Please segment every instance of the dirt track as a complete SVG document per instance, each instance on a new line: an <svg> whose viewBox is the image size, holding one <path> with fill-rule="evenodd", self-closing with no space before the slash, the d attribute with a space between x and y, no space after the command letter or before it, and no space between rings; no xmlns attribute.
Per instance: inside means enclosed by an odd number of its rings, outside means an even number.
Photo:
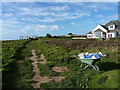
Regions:
<svg viewBox="0 0 120 90"><path fill-rule="evenodd" d="M68 71L68 68L63 66L59 67L53 67L52 70L59 73L66 71Z"/></svg>
<svg viewBox="0 0 120 90"><path fill-rule="evenodd" d="M64 79L66 78L62 76L43 76L45 77L40 76L40 71L37 64L39 63L44 64L48 63L47 62L45 57L42 53L40 56L41 61L38 62L37 57L35 53L35 50L32 50L32 55L34 56L27 58L32 61L33 71L35 74L32 78L31 80L34 81L36 81L36 83L30 84L34 87L32 88L40 88L40 84L43 83L47 83L51 81L52 80L56 82L60 82L63 78Z"/></svg>

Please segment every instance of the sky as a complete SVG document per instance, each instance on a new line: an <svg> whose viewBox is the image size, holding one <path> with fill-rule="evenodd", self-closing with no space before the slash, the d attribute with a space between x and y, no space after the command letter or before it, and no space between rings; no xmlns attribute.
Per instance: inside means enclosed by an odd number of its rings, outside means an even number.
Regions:
<svg viewBox="0 0 120 90"><path fill-rule="evenodd" d="M55 35L66 35L69 33L73 33L78 35L85 34L94 29L98 24L102 24L104 25L110 21L119 19L118 18L118 3L116 2L2 2L0 5L3 8L1 9L0 10L0 18L1 16L0 21L0 29L2 29L1 34L2 32L2 40L12 40L19 39L19 36L27 36L25 35L32 36L45 36L47 32L54 36Z"/></svg>

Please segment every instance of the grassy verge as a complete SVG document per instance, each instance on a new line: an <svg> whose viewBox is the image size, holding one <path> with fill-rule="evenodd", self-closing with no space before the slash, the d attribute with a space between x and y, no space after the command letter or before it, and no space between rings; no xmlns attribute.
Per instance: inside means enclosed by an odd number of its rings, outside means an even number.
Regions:
<svg viewBox="0 0 120 90"><path fill-rule="evenodd" d="M24 55L23 50L26 49L27 44L31 41L29 40L22 40L18 41L11 41L3 42L3 48L2 46L3 52L2 50L3 56L2 60L3 62L3 72L2 70L3 78L2 76L3 80L2 78L3 86L1 87L6 88L24 88L22 87L27 88L32 88L30 84L30 83L31 82L26 80L31 77L31 75L32 77L34 73L32 71L32 67L30 61L25 59L26 55ZM28 56L30 56L29 54L31 53L29 53Z"/></svg>

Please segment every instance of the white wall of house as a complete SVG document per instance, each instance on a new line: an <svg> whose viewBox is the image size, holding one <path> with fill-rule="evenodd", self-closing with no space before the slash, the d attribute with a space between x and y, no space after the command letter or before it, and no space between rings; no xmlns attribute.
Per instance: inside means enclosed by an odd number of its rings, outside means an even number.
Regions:
<svg viewBox="0 0 120 90"><path fill-rule="evenodd" d="M118 32L118 37L120 37L120 32Z"/></svg>
<svg viewBox="0 0 120 90"><path fill-rule="evenodd" d="M93 32L93 38L103 38L103 32L101 31L96 31L98 32Z"/></svg>
<svg viewBox="0 0 120 90"><path fill-rule="evenodd" d="M105 38L113 38L117 37L117 33L115 32L109 32L111 33L107 33L107 37Z"/></svg>
<svg viewBox="0 0 120 90"><path fill-rule="evenodd" d="M87 38L92 38L92 34L87 34Z"/></svg>
<svg viewBox="0 0 120 90"><path fill-rule="evenodd" d="M93 35L92 38L104 38L105 36L104 37L103 32L106 33L107 33L107 30L100 25L97 25L96 27L92 32ZM99 29L103 31L95 31Z"/></svg>
<svg viewBox="0 0 120 90"><path fill-rule="evenodd" d="M92 30L92 34L87 34L87 38L113 38L120 37L120 31L118 36L118 34L115 30L114 32L115 26L114 24L109 26L108 27L109 31L111 32L108 32L108 30L106 30L103 26L99 24L99 26L98 24L94 30ZM98 31L96 31L97 29ZM99 29L100 29L101 30L99 30Z"/></svg>

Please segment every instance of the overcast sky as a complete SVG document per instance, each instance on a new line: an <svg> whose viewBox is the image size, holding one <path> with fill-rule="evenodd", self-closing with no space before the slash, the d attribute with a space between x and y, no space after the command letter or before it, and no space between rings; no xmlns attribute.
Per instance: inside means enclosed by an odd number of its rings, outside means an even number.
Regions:
<svg viewBox="0 0 120 90"><path fill-rule="evenodd" d="M32 36L36 35L41 36L46 35L46 33L50 33L53 35L66 35L70 32L76 34L85 34L92 30L96 27L97 24L103 24L103 25L112 20L117 20L118 18L118 3L116 2L102 2L104 3L96 2L65 2L41 2L2 2L0 5L2 5L2 10L0 10L2 18L1 18L0 22L2 22L2 33L3 37L2 38L3 40L10 39L19 39L19 36L24 35Z"/></svg>

